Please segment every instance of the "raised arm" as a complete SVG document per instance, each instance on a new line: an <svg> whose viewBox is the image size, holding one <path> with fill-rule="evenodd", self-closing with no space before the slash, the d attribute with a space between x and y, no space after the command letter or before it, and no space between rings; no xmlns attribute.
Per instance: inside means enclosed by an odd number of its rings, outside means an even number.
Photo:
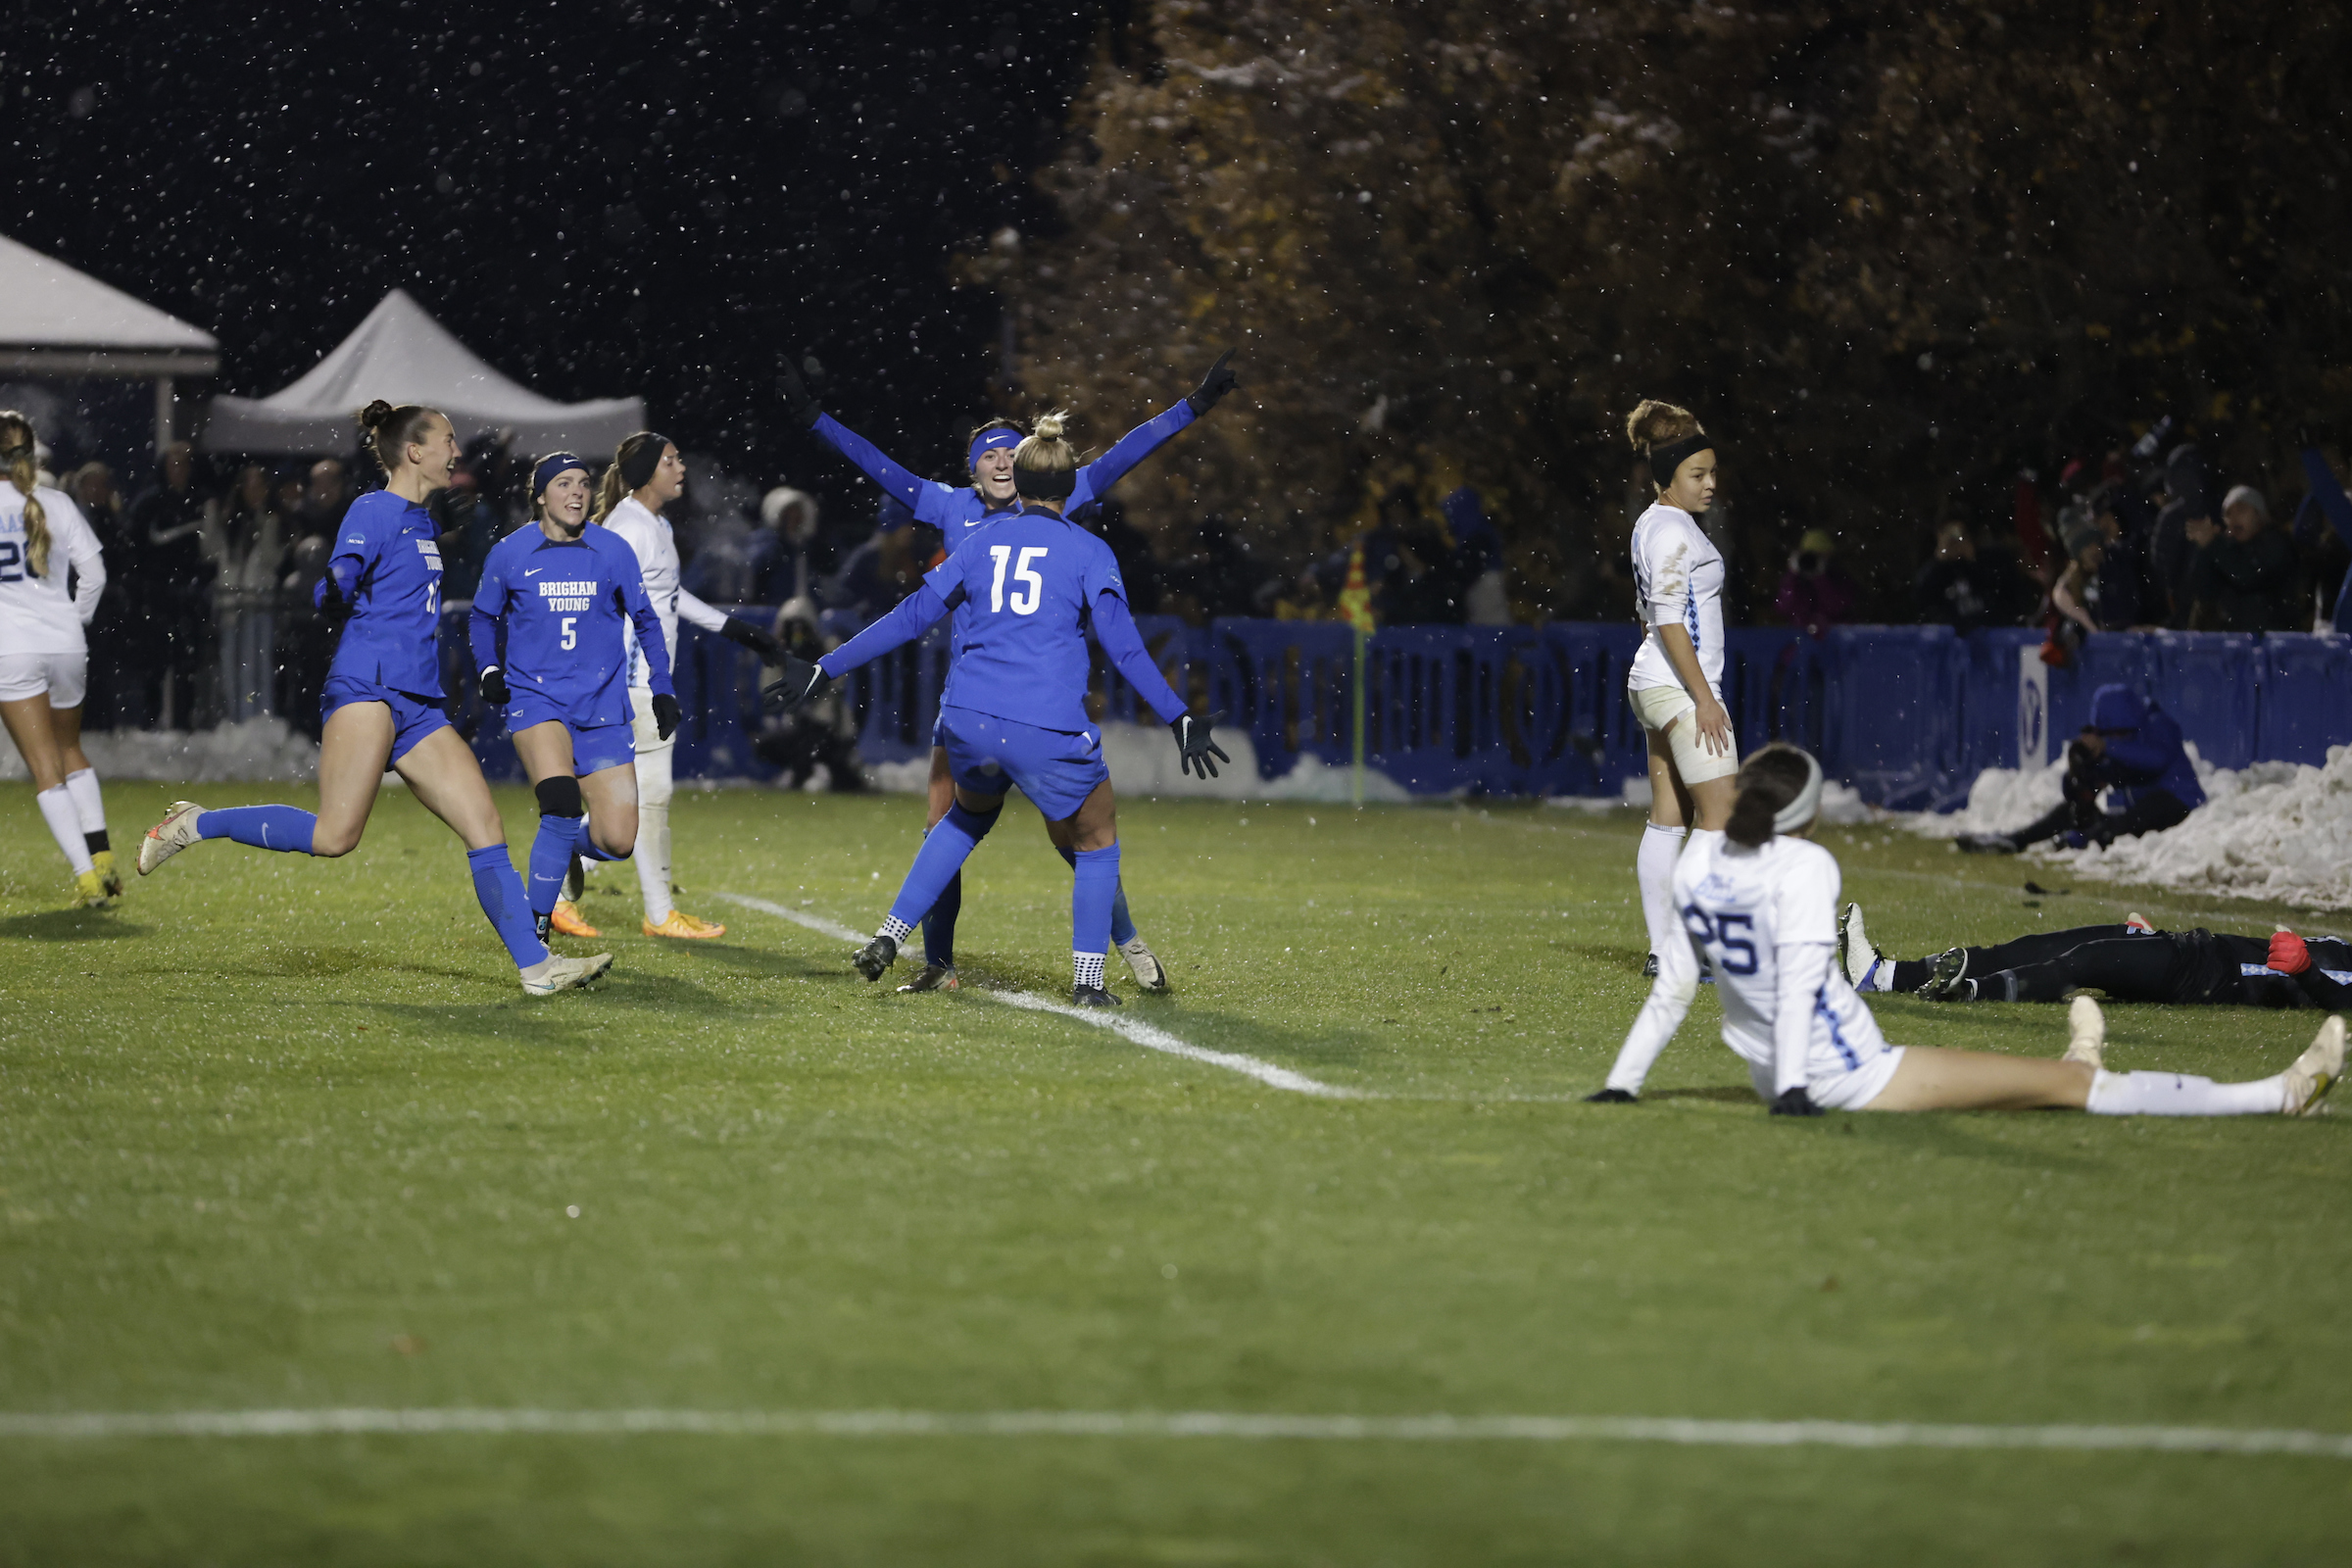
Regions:
<svg viewBox="0 0 2352 1568"><path fill-rule="evenodd" d="M1102 456L1078 469L1075 489L1067 507L1071 512L1107 493L1119 479L1198 416L1188 399L1180 402L1131 430Z"/></svg>
<svg viewBox="0 0 2352 1568"><path fill-rule="evenodd" d="M1123 599L1106 589L1097 594L1092 609L1092 622L1097 638L1118 671L1164 722L1174 723L1187 712L1187 704L1175 693L1152 660Z"/></svg>
<svg viewBox="0 0 2352 1568"><path fill-rule="evenodd" d="M839 423L829 415L819 414L810 428L811 432L856 466L879 486L912 510L917 506L925 481L885 455L869 441Z"/></svg>
<svg viewBox="0 0 2352 1568"><path fill-rule="evenodd" d="M2323 453L2318 448L2307 448L2300 454L2311 499L2315 501L2342 539L2352 545L2352 500L2328 464Z"/></svg>

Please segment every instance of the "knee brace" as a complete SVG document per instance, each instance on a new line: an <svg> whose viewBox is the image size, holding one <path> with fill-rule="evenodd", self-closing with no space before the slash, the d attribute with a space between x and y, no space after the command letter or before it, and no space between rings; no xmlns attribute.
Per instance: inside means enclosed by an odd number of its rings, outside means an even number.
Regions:
<svg viewBox="0 0 2352 1568"><path fill-rule="evenodd" d="M535 792L542 815L562 817L578 818L585 814L582 793L576 777L557 776L545 779L536 785Z"/></svg>

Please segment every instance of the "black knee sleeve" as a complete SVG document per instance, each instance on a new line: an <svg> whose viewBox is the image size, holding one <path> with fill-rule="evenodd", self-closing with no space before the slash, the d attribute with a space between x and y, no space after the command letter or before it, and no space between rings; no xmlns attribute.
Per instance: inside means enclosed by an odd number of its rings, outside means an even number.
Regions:
<svg viewBox="0 0 2352 1568"><path fill-rule="evenodd" d="M543 815L577 818L585 814L583 797L576 777L557 776L543 780L534 789Z"/></svg>

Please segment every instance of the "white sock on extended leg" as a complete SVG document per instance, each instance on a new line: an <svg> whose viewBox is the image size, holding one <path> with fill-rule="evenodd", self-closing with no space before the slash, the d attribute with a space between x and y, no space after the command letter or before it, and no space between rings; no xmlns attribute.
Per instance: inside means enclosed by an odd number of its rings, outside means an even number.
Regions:
<svg viewBox="0 0 2352 1568"><path fill-rule="evenodd" d="M81 831L84 835L107 832L100 780L93 769L84 768L69 773L65 780L65 786L74 803Z"/></svg>
<svg viewBox="0 0 2352 1568"><path fill-rule="evenodd" d="M570 860L565 880L560 895L561 901L577 905L584 896L584 862L575 855Z"/></svg>
<svg viewBox="0 0 2352 1568"><path fill-rule="evenodd" d="M1685 828L1648 824L1638 849L1637 870L1649 953L1664 953L1680 928L1674 909L1671 884L1675 865L1684 846Z"/></svg>
<svg viewBox="0 0 2352 1568"><path fill-rule="evenodd" d="M675 907L671 903L669 807L641 805L639 810L639 829L633 858L640 881L646 920L658 926L667 919Z"/></svg>
<svg viewBox="0 0 2352 1568"><path fill-rule="evenodd" d="M2237 1083L2218 1083L2207 1078L2151 1071L2120 1073L2097 1072L2084 1108L2092 1114L2200 1116L2278 1114L2284 1108L2286 1092L2283 1075Z"/></svg>
<svg viewBox="0 0 2352 1568"><path fill-rule="evenodd" d="M36 793L36 803L56 842L76 875L93 869L92 857L84 839L79 816L68 788L62 785Z"/></svg>

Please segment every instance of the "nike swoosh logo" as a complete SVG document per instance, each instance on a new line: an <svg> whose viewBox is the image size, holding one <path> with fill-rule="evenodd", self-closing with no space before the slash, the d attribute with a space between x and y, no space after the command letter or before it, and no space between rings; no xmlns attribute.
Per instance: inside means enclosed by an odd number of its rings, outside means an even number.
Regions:
<svg viewBox="0 0 2352 1568"><path fill-rule="evenodd" d="M527 577L538 573L545 568L527 568L523 574Z"/></svg>

